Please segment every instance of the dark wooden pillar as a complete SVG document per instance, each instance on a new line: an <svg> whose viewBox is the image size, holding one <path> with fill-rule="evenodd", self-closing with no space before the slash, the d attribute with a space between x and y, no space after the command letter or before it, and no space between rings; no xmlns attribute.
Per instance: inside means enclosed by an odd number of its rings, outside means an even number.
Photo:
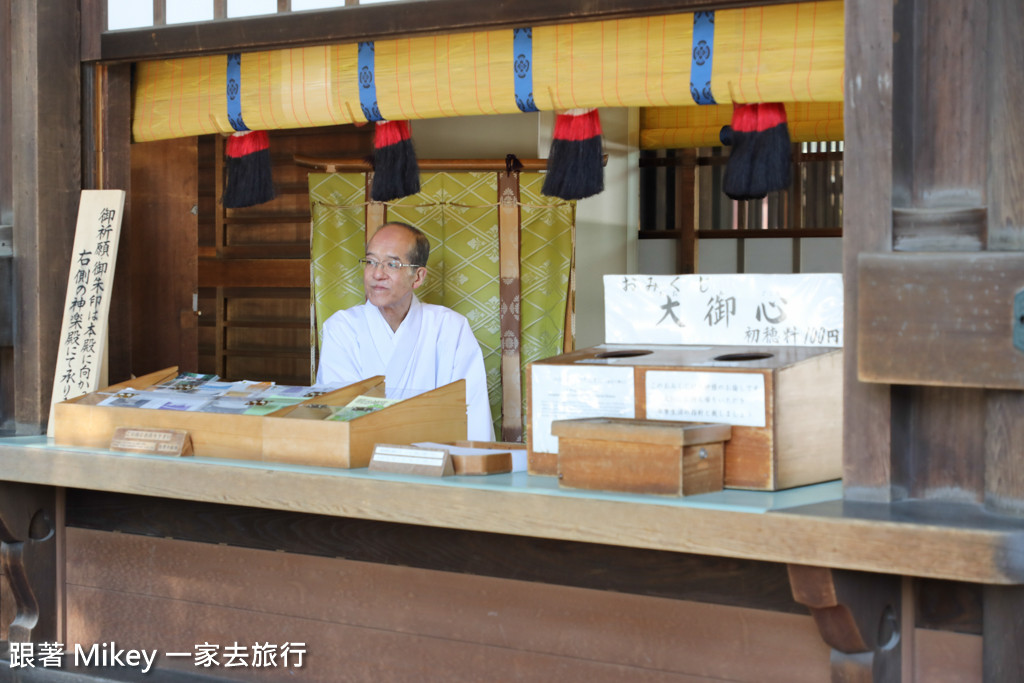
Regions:
<svg viewBox="0 0 1024 683"><path fill-rule="evenodd" d="M951 3L928 0L913 0L895 5L895 51L893 69L895 101L893 133L893 250L901 252L976 252L986 248L985 204L988 149L987 120L987 3L983 0L955 0ZM893 393L893 479L902 496L913 498L949 497L958 501L983 499L985 418L983 387L969 381L955 384L941 376L954 364L977 362L969 357L942 357L936 367ZM930 341L923 334L915 340L920 354ZM933 299L933 311L943 311L947 302ZM875 311L863 311L867 317L876 315Z"/></svg>
<svg viewBox="0 0 1024 683"><path fill-rule="evenodd" d="M1019 0L991 0L988 5L988 34L987 121L989 138L987 174L988 246L990 250L1024 252L1024 121L1020 118L1024 100L1024 46L1020 39L1020 27L1024 25L1024 7ZM987 395L984 491L985 505L994 512L1022 517L1024 511L1024 391L992 391ZM983 594L983 658L984 676L987 681L1024 680L1024 656L1019 645L1024 639L1024 586L987 587Z"/></svg>
<svg viewBox="0 0 1024 683"><path fill-rule="evenodd" d="M890 400L888 385L866 383L859 380L856 349L858 344L858 256L864 252L890 251L891 247L892 139L893 92L892 87L893 18L892 3L886 0L874 0L870 2L845 2L845 37L846 53L844 110L846 159L844 165L843 267L845 288L844 339L844 494L847 499L889 501L891 496Z"/></svg>
<svg viewBox="0 0 1024 683"><path fill-rule="evenodd" d="M83 154L88 155L86 186L97 189L120 189L128 193L124 208L109 318L108 349L108 383L116 383L130 378L135 369L133 363L133 297L131 252L138 239L132 220L131 163L131 68L128 64L86 66L89 89L83 94L86 123L83 127L86 137ZM139 374L150 371L144 368Z"/></svg>
<svg viewBox="0 0 1024 683"><path fill-rule="evenodd" d="M13 204L12 200L11 107L12 84L11 63L12 50L10 16L11 0L0 0L0 298L0 390L0 433L11 433L14 428L14 380L12 275L13 269L12 236Z"/></svg>
<svg viewBox="0 0 1024 683"><path fill-rule="evenodd" d="M989 513L1019 519L1024 512L1024 347L1013 342L1015 328L1024 325L1024 317L1014 311L1016 295L1024 296L1024 125L1019 113L1024 102L1024 50L1017 36L1024 17L1020 0L882 0L847 4L846 189L844 242L847 291L845 497L914 506L920 501L947 506L984 506ZM1018 680L1024 670L1024 654L1017 645L1023 632L1024 590L1014 586L984 588L984 680ZM891 110L862 93L891 86ZM891 35L891 64L885 62L886 45L879 41Z"/></svg>
<svg viewBox="0 0 1024 683"><path fill-rule="evenodd" d="M16 317L14 346L15 426L19 433L40 433L47 422L58 348L63 306L81 186L79 9L78 0L53 0L46 2L11 2L12 132L14 280Z"/></svg>

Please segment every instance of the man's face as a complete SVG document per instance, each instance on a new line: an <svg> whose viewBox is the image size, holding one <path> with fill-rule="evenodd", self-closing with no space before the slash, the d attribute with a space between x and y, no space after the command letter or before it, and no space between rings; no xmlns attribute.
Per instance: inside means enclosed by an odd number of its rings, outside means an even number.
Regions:
<svg viewBox="0 0 1024 683"><path fill-rule="evenodd" d="M364 287L368 300L379 308L403 308L410 305L413 291L423 283L427 271L423 268L401 268L397 272L382 265L375 268L364 268ZM400 226L384 226L374 234L367 246L366 257L381 262L398 260L405 264L410 263L410 256L415 243L414 235Z"/></svg>

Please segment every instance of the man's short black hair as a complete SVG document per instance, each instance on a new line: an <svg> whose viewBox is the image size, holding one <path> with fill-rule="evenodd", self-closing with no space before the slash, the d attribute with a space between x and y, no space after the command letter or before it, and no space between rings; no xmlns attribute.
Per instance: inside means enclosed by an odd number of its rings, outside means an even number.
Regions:
<svg viewBox="0 0 1024 683"><path fill-rule="evenodd" d="M407 223L395 221L389 221L381 227L394 226L402 227L412 233L415 239L415 243L409 255L410 264L426 267L429 256L430 248L429 240L424 232L417 228Z"/></svg>

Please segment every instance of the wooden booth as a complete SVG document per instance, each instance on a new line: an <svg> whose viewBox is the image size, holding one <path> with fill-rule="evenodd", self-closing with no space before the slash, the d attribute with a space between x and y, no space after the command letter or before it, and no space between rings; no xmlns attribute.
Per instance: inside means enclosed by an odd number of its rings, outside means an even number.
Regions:
<svg viewBox="0 0 1024 683"><path fill-rule="evenodd" d="M1024 477L1024 350L1024 183L1024 47L1016 34L1024 12L1015 0L854 0L822 2L663 0L534 1L418 0L302 12L284 0L275 15L229 20L221 0L211 22L160 26L167 4L156 0L156 27L106 32L101 0L0 1L0 318L0 482L0 679L212 680L407 681L435 680L744 681L1024 681ZM76 212L82 189L124 189L126 198L111 304L105 386L169 367L298 384L310 378L310 172L295 157L362 158L373 148L358 89L369 52L374 52L377 104L395 118L424 119L596 107L642 110L650 147L712 145L731 102L781 101L794 105L793 136L835 140L841 109L844 330L841 362L842 430L819 447L842 479L671 496L559 486L557 478L524 471L497 475L434 477L322 466L310 452L290 461L147 455L46 438ZM270 129L278 198L270 208L234 211L221 206L229 55L241 55L241 111L251 126ZM522 438L523 396L498 389L509 436ZM510 384L526 370L498 344L494 363ZM571 350L572 297L568 288L560 310L562 351ZM578 454L586 458L593 429L573 425ZM700 37L711 28L716 60L705 69ZM692 234L678 255L692 273ZM611 173L605 191L629 193ZM517 66L533 87L517 92Z"/></svg>

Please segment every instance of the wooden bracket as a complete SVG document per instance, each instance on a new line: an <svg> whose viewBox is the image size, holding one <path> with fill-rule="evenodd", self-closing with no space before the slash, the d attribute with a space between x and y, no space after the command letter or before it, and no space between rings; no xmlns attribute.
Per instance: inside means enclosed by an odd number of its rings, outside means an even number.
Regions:
<svg viewBox="0 0 1024 683"><path fill-rule="evenodd" d="M8 583L14 603L14 617L8 627L7 638L8 642L40 642L53 641L57 638L56 521L56 494L53 488L0 481L0 566Z"/></svg>
<svg viewBox="0 0 1024 683"><path fill-rule="evenodd" d="M899 681L901 674L901 598L899 577L791 564L787 566L794 600L809 607L823 640L832 648L831 665L833 681L865 683L883 683Z"/></svg>

